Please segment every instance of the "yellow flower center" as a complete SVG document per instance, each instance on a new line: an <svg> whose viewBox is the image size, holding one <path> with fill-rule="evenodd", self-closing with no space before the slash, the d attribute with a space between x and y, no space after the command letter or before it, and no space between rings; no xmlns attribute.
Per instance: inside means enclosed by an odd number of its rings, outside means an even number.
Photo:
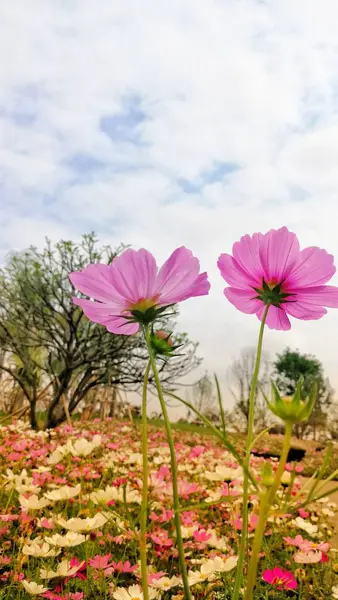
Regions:
<svg viewBox="0 0 338 600"><path fill-rule="evenodd" d="M158 299L158 296L156 296L152 298L140 298L136 303L129 305L128 310L133 311L133 310L137 310L142 312L146 312L149 308L156 306L156 303Z"/></svg>

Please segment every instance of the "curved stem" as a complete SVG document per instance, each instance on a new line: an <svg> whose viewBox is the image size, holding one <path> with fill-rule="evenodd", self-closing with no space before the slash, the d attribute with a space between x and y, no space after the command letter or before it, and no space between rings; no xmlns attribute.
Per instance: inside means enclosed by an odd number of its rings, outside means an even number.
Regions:
<svg viewBox="0 0 338 600"><path fill-rule="evenodd" d="M157 391L163 415L168 443L170 451L172 479L174 515L176 531L176 535L179 557L180 569L182 577L184 592L184 596L185 600L192 600L185 561L183 539L181 531L181 526L179 500L178 486L177 467L174 442L171 427L160 380L157 368L154 354L152 348L150 338L150 332L149 327L145 327L145 337L150 359L151 366L153 373Z"/></svg>
<svg viewBox="0 0 338 600"><path fill-rule="evenodd" d="M264 311L261 323L257 347L257 351L253 375L250 392L249 404L248 427L245 458L243 464L245 468L244 472L243 495L242 522L241 538L234 590L233 591L232 600L238 600L242 582L244 561L246 552L248 521L249 478L248 473L250 461L250 453L253 436L254 422L254 414L256 391L260 366L264 329L268 311L270 305L267 305Z"/></svg>
<svg viewBox="0 0 338 600"><path fill-rule="evenodd" d="M259 555L267 521L271 507L274 501L276 493L279 487L282 476L284 472L286 462L290 447L292 435L292 423L286 423L285 430L285 434L282 453L281 456L273 484L265 493L261 500L259 518L255 533L253 547L248 569L247 587L246 589L245 600L252 600L256 581Z"/></svg>
<svg viewBox="0 0 338 600"><path fill-rule="evenodd" d="M142 588L144 600L149 600L148 578L147 561L146 535L147 527L148 499L148 482L149 476L148 453L148 438L147 415L147 388L150 369L151 364L149 360L144 376L142 398L142 452L143 472L142 495L140 518L140 552L141 574Z"/></svg>

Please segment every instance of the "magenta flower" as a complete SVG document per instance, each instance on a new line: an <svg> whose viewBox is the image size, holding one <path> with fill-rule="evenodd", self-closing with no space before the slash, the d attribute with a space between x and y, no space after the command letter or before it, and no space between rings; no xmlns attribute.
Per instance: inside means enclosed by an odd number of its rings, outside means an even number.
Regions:
<svg viewBox="0 0 338 600"><path fill-rule="evenodd" d="M284 570L278 567L276 567L271 570L265 570L262 577L263 580L271 585L276 586L278 590L282 590L295 589L297 588L297 582L293 575L290 571Z"/></svg>
<svg viewBox="0 0 338 600"><path fill-rule="evenodd" d="M103 325L112 333L130 335L135 334L139 328L139 322L144 316L149 322L155 319L157 312L167 306L178 303L191 297L204 295L208 294L210 286L206 273L199 274L200 268L198 259L194 257L190 251L184 247L177 248L158 271L155 259L147 250L143 249L137 251L130 249L123 252L120 256L116 257L111 265L99 264L91 264L82 271L71 273L70 278L73 285L81 292L96 301L74 297L74 303L82 307L85 314L90 320Z"/></svg>
<svg viewBox="0 0 338 600"><path fill-rule="evenodd" d="M266 305L270 305L266 322L271 329L288 330L291 326L288 315L303 320L319 319L327 312L325 307L338 308L338 287L325 285L336 272L332 256L322 249L315 247L310 247L300 250L298 239L294 233L289 232L285 226L277 230L270 230L267 234L256 233L251 236L246 235L233 245L232 255L222 253L217 262L222 276L229 285L224 291L225 296L239 310L248 314L256 314L261 321Z"/></svg>

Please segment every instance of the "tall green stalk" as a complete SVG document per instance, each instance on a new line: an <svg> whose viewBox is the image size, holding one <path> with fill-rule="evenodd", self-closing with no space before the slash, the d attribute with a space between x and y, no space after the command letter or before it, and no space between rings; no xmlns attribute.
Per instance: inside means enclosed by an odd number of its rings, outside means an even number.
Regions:
<svg viewBox="0 0 338 600"><path fill-rule="evenodd" d="M243 494L242 523L241 538L234 590L233 591L232 600L238 600L243 576L243 570L246 551L248 528L248 510L249 488L249 481L248 472L250 460L250 455L254 429L254 415L256 391L260 366L263 340L264 328L267 316L269 305L267 305L263 315L260 328L253 376L251 385L249 403L248 427L245 458L243 462L245 469L244 473Z"/></svg>
<svg viewBox="0 0 338 600"><path fill-rule="evenodd" d="M281 479L285 469L285 466L290 447L292 435L292 423L289 422L285 424L285 434L282 453L276 473L274 481L271 487L267 489L260 502L260 510L258 523L255 532L253 547L248 569L247 586L245 596L245 600L252 600L256 581L259 556L266 525L269 515L270 509L274 501L276 493L279 487Z"/></svg>
<svg viewBox="0 0 338 600"><path fill-rule="evenodd" d="M178 475L175 450L174 442L170 423L161 384L151 343L150 331L149 326L145 326L145 337L150 359L151 368L153 372L156 388L160 403L165 425L166 433L170 451L171 466L173 493L174 519L175 519L176 535L179 557L180 569L182 577L184 592L184 596L185 600L192 600L185 561L183 539L181 531L180 509L179 504L178 481Z"/></svg>
<svg viewBox="0 0 338 600"><path fill-rule="evenodd" d="M142 495L140 518L140 552L141 574L142 588L144 600L149 600L148 578L147 561L146 535L147 527L148 501L148 482L149 476L148 453L148 435L147 412L147 391L148 381L151 364L149 359L144 376L142 396L142 454L143 472Z"/></svg>

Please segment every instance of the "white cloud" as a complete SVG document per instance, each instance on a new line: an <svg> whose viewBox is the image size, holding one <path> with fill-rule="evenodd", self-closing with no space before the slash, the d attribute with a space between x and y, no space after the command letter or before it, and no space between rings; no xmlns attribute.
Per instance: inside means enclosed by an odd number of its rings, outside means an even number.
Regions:
<svg viewBox="0 0 338 600"><path fill-rule="evenodd" d="M242 234L286 224L300 235L301 245L321 245L338 256L337 220L338 96L337 54L338 6L336 0L286 0L282 3L247 0L228 2L224 0L173 0L169 3L131 0L121 2L81 0L47 2L31 0L28 12L25 0L4 4L0 29L0 51L3 58L0 73L0 175L2 218L0 229L3 252L32 243L43 243L44 237L77 237L85 230L95 229L104 242L125 242L150 248L161 262L176 245L186 244L200 257L203 269L209 270L214 288L208 299L193 300L183 306L179 326L201 342L200 351L205 357L204 367L223 373L242 347L255 344L258 326L256 319L236 312L222 296L222 284L215 265L219 252L227 251ZM321 322L305 323L294 321L291 333L267 332L266 346L272 353L288 344L319 356L334 384L338 386L335 364L336 341L332 333L338 325L338 315L332 310ZM126 98L136 96L147 118L134 125L139 144L110 136L100 127L103 118L122 114ZM195 194L183 192L179 178L196 181L217 162L237 164L240 168L219 181L206 183ZM75 167L78 155L88 157L88 168ZM90 168L90 160L102 163L102 168Z"/></svg>

